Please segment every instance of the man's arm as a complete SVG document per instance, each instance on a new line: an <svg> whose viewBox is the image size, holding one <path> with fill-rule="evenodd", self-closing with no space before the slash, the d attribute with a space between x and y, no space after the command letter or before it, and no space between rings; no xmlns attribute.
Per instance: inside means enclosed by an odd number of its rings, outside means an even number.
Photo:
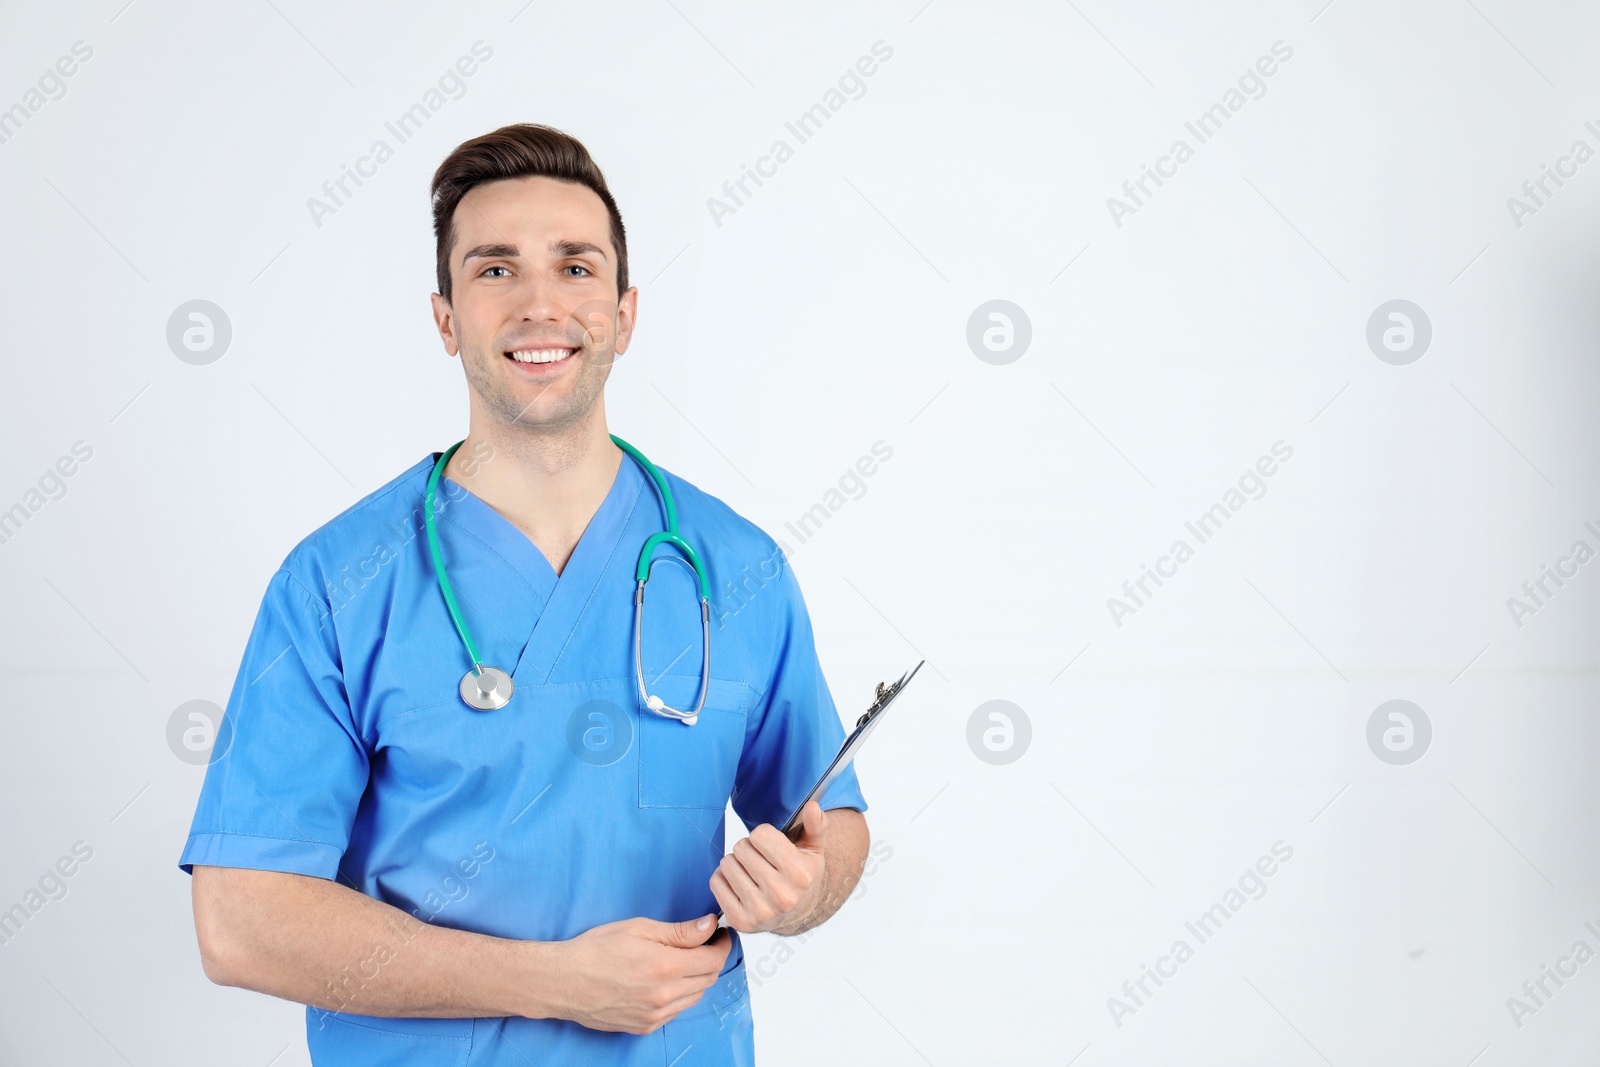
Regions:
<svg viewBox="0 0 1600 1067"><path fill-rule="evenodd" d="M714 921L666 923L640 918L605 924L567 941L518 941L434 926L344 885L311 876L195 864L191 891L204 972L217 984L240 986L325 1010L380 1016L564 1018L598 1030L649 1033L694 1004L717 978L731 945L729 938L704 945L715 929Z"/></svg>
<svg viewBox="0 0 1600 1067"><path fill-rule="evenodd" d="M840 908L861 878L871 838L863 813L844 807L824 812L814 800L802 810L802 831L794 842L770 824L759 825L727 855L711 878L711 888L731 927L743 932L771 931L785 936L801 933L825 922Z"/></svg>

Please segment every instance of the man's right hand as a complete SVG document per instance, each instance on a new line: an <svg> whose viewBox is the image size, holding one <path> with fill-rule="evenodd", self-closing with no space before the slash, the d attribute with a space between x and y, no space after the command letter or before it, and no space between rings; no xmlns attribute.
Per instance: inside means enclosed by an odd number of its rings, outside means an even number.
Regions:
<svg viewBox="0 0 1600 1067"><path fill-rule="evenodd" d="M640 917L599 925L559 945L561 962L557 1014L594 1030L649 1034L698 1002L706 989L716 982L732 945L731 936L717 936L716 916L710 915L673 924Z"/></svg>

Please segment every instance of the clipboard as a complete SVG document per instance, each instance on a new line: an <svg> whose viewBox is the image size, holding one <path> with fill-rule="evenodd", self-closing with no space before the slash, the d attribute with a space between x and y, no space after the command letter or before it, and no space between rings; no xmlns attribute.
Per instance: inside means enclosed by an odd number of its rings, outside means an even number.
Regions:
<svg viewBox="0 0 1600 1067"><path fill-rule="evenodd" d="M889 706L915 675L926 660L920 662L894 683L879 683L875 691L873 704L857 721L855 728L845 741L827 769L780 829L790 838L801 829L801 813L806 805L813 800L819 800L827 788L850 764Z"/></svg>
<svg viewBox="0 0 1600 1067"><path fill-rule="evenodd" d="M851 763L890 705L920 669L926 660L922 660L893 683L880 683L876 686L873 703L857 721L856 725L828 767L780 828L792 840L802 827L801 813L812 800L819 800L826 790ZM724 913L719 909L716 915L720 925Z"/></svg>

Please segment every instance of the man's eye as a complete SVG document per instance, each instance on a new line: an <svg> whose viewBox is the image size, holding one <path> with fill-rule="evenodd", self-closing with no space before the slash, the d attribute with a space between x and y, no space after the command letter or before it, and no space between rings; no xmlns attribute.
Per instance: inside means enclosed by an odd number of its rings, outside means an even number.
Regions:
<svg viewBox="0 0 1600 1067"><path fill-rule="evenodd" d="M488 275L490 271L508 271L508 268L501 266L491 266L493 267L486 268L483 274Z"/></svg>
<svg viewBox="0 0 1600 1067"><path fill-rule="evenodd" d="M576 264L572 264L563 269L572 270L578 270L583 271L586 276L591 273L586 267Z"/></svg>

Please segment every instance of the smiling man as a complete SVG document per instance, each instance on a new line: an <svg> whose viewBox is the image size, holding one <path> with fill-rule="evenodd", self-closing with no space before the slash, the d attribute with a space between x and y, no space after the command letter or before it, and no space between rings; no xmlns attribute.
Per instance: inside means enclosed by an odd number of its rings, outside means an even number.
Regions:
<svg viewBox="0 0 1600 1067"><path fill-rule="evenodd" d="M671 527L700 559L709 588L731 587L748 563L782 557L773 540L722 502L618 443L608 430L603 389L638 322L622 220L600 170L577 140L545 126L517 124L460 145L432 181L439 289L432 307L446 353L460 357L469 392L469 432L457 449L431 453L299 543L271 578L225 712L232 743L214 751L179 867L190 873L201 960L210 979L305 1003L311 1061L322 1065L751 1064L753 1033L739 932L800 933L830 918L857 883L867 852L866 804L850 769L807 809L794 841L778 830L844 739L797 583L785 564L706 645L701 584L678 542L652 536ZM636 563L641 557L674 562L654 569L635 649ZM751 833L724 856L725 811L730 802Z"/></svg>

